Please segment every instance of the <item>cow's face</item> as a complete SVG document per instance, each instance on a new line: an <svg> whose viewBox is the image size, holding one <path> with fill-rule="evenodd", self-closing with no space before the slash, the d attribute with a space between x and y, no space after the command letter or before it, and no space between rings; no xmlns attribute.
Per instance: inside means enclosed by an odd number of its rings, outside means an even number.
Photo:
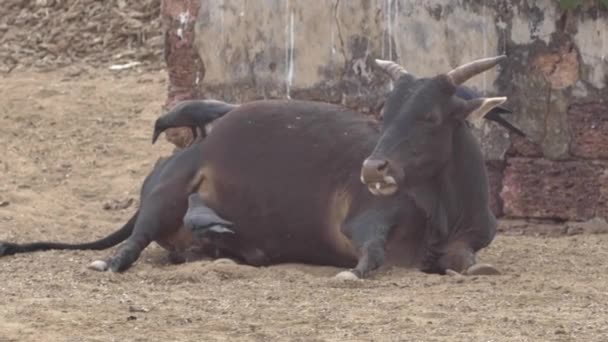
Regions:
<svg viewBox="0 0 608 342"><path fill-rule="evenodd" d="M454 95L457 86L473 76L494 66L505 57L501 57L482 59L459 67L446 74L441 74L432 78L417 78L393 62L377 61L378 65L390 75L396 82L394 89L389 95L383 109L383 119L381 136L373 152L363 163L361 171L361 180L374 195L392 195L400 186L409 187L422 183L435 176L452 157L453 130L467 118L475 120L482 118L488 111L505 101L506 97L492 98L479 98L466 101Z"/></svg>

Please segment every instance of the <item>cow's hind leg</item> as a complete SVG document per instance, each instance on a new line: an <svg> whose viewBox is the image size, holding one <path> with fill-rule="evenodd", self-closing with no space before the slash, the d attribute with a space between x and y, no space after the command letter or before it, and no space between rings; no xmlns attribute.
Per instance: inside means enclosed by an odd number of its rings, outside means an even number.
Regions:
<svg viewBox="0 0 608 342"><path fill-rule="evenodd" d="M97 260L90 265L90 268L101 271L110 270L116 272L122 272L129 268L139 257L141 253L151 242L173 233L177 229L182 226L182 218L187 205L185 196L179 196L175 193L175 189L171 188L171 184L168 183L153 190L142 202L140 208L140 213L135 223L135 227L131 236L118 247L111 257L106 260Z"/></svg>
<svg viewBox="0 0 608 342"><path fill-rule="evenodd" d="M355 217L343 225L342 231L352 242L359 254L359 258L355 268L338 273L335 278L346 280L354 280L368 277L370 273L380 267L384 261L385 255L385 247L388 235L391 229L390 220L385 212L373 210L370 210Z"/></svg>

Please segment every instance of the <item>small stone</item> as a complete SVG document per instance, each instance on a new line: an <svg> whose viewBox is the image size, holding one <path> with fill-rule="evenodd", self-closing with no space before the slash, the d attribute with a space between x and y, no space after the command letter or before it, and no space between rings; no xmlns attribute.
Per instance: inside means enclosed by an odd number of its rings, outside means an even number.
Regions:
<svg viewBox="0 0 608 342"><path fill-rule="evenodd" d="M351 271L342 271L334 276L334 278L339 280L346 281L356 281L361 279Z"/></svg>
<svg viewBox="0 0 608 342"><path fill-rule="evenodd" d="M149 309L142 307L140 308L132 306L129 306L129 312L149 312Z"/></svg>
<svg viewBox="0 0 608 342"><path fill-rule="evenodd" d="M108 266L106 262L102 260L98 260L91 262L88 267L89 269L97 271L106 271L108 268Z"/></svg>
<svg viewBox="0 0 608 342"><path fill-rule="evenodd" d="M103 209L106 210L120 210L129 208L134 202L134 198L127 198L127 199L120 201L122 200L112 200L107 202L103 204Z"/></svg>
<svg viewBox="0 0 608 342"><path fill-rule="evenodd" d="M0 207L5 207L9 205L11 203L8 201L0 201Z"/></svg>

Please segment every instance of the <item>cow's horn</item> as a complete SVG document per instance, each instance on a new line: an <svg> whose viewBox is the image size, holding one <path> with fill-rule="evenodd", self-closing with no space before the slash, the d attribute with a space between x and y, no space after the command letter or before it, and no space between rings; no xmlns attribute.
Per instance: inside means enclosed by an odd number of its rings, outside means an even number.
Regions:
<svg viewBox="0 0 608 342"><path fill-rule="evenodd" d="M493 67L503 60L507 58L504 54L499 56L481 59L476 60L457 67L446 74L451 79L454 84L459 85L476 75Z"/></svg>
<svg viewBox="0 0 608 342"><path fill-rule="evenodd" d="M375 62L379 67L389 75L392 79L394 81L398 80L402 75L404 75L409 74L408 73L403 67L396 63L392 61L376 59Z"/></svg>

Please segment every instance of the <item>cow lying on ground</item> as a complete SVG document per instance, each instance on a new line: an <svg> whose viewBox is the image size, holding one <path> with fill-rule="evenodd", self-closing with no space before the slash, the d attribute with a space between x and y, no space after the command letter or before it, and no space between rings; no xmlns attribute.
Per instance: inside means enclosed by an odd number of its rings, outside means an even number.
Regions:
<svg viewBox="0 0 608 342"><path fill-rule="evenodd" d="M493 108L503 103L507 98L482 98L464 100L454 95L457 86L473 76L495 66L505 56L473 62L432 78L419 78L407 73L401 73L387 101L382 128L364 115L336 105L315 102L278 100L250 102L232 110L215 122L213 130L206 138L173 155L156 167L144 183L140 207L135 216L131 234L108 259L95 264L99 270L125 271L136 261L144 248L154 241L173 252L181 251L194 242L210 245L251 265L266 265L284 262L300 262L350 268L337 276L344 278L363 278L382 265L401 265L418 267L424 271L442 274L450 270L467 274L495 272L493 266L475 267L475 253L494 239L496 223L488 205L488 181L480 149L465 122L466 118L480 118ZM394 63L378 63L385 71L395 67ZM184 222L189 222L191 229L184 228Z"/></svg>

